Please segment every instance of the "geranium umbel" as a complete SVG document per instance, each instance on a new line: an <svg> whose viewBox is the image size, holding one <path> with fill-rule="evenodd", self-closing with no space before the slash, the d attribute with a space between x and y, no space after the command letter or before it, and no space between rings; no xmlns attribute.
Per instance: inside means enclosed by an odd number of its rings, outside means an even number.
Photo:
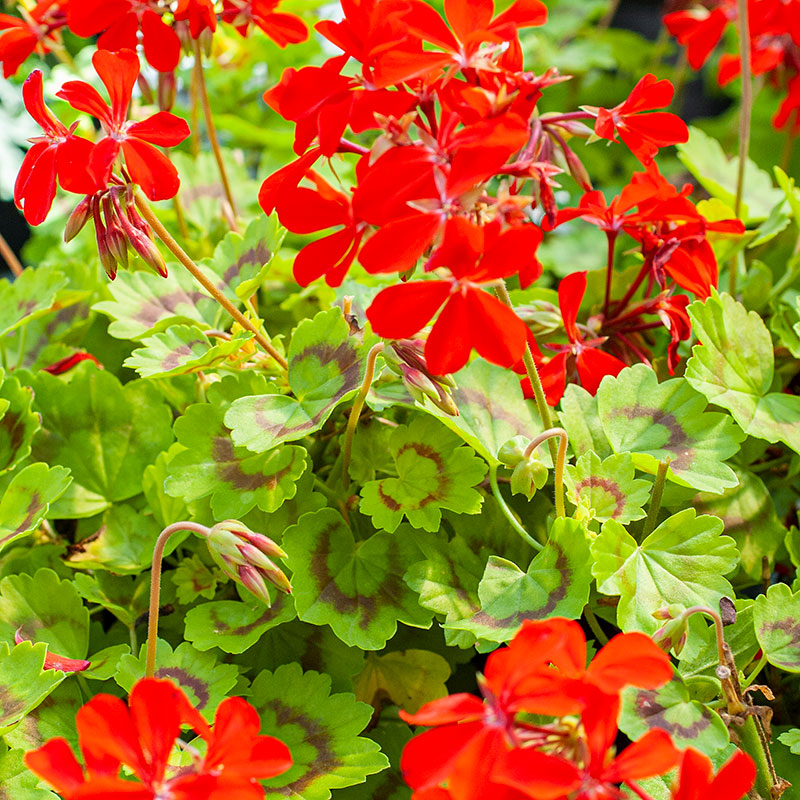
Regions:
<svg viewBox="0 0 800 800"><path fill-rule="evenodd" d="M112 695L98 694L78 711L75 721L84 764L79 763L65 738L54 738L24 756L27 767L59 793L63 800L106 800L123 797L139 800L194 800L217 797L227 800L257 800L265 795L258 781L282 774L292 765L291 753L284 743L272 737L259 735L260 719L255 709L241 697L228 698L219 705L212 729L180 689L168 680L142 679L133 687L127 703ZM205 757L179 741L182 727L193 729L206 743ZM193 756L191 766L177 768L169 765L176 743ZM132 781L119 775L123 765L131 771Z"/></svg>

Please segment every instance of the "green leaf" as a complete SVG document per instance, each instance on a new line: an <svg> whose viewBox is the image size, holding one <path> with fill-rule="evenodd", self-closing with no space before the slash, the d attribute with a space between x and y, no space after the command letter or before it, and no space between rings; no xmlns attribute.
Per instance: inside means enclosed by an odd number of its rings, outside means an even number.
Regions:
<svg viewBox="0 0 800 800"><path fill-rule="evenodd" d="M730 411L736 421L747 434L771 442L781 441L800 453L800 397L770 391L774 374L774 357L771 335L757 313L749 312L729 295L724 293L710 297L705 303L695 302L687 308L695 331L702 344L694 347L692 356L687 365L686 377L693 387L704 394L709 401Z"/></svg>
<svg viewBox="0 0 800 800"><path fill-rule="evenodd" d="M184 449L179 443L174 442L169 449L163 452L143 471L142 490L155 519L161 528L189 517L189 511L183 499L170 497L166 492L165 485L169 475L169 464L176 454Z"/></svg>
<svg viewBox="0 0 800 800"><path fill-rule="evenodd" d="M623 699L619 721L620 729L635 741L650 730L658 728L668 732L677 748L682 749L691 746L710 756L729 745L729 735L724 722L716 712L696 700L691 699L688 687L676 672L668 683L656 690L638 689L634 687L626 688L621 695Z"/></svg>
<svg viewBox="0 0 800 800"><path fill-rule="evenodd" d="M0 757L0 800L56 800L57 796L46 787L26 766L23 760L25 753L22 749L8 751Z"/></svg>
<svg viewBox="0 0 800 800"><path fill-rule="evenodd" d="M335 789L361 783L370 775L385 769L389 763L374 741L358 736L370 721L373 711L371 706L357 702L352 694L330 694L330 677L316 672L303 672L298 664L287 664L276 669L274 673L265 670L253 681L251 701L262 719L262 733L276 737L289 746L294 764L289 771L267 782L267 800L278 800L286 797L301 800L327 800Z"/></svg>
<svg viewBox="0 0 800 800"><path fill-rule="evenodd" d="M147 609L150 584L150 574L135 576L119 576L106 572L99 571L92 575L81 573L75 575L73 582L80 595L90 602L98 604L109 611L127 627L132 628L141 614Z"/></svg>
<svg viewBox="0 0 800 800"><path fill-rule="evenodd" d="M244 235L234 232L229 232L216 247L213 258L201 262L203 270L218 288L233 300L248 298L256 292L263 282L274 254L278 250L285 235L285 231L278 223L277 215L265 216L261 214L248 224Z"/></svg>
<svg viewBox="0 0 800 800"><path fill-rule="evenodd" d="M0 642L0 734L6 733L28 713L39 705L66 677L66 673L55 670L44 670L43 666L47 648L46 644L24 641L10 649L6 642Z"/></svg>
<svg viewBox="0 0 800 800"><path fill-rule="evenodd" d="M0 337L4 336L24 324L49 313L59 291L66 285L67 281L63 273L49 267L27 268L12 282L6 279L0 279Z"/></svg>
<svg viewBox="0 0 800 800"><path fill-rule="evenodd" d="M46 516L52 503L65 492L71 481L69 470L59 466L49 467L43 463L35 463L26 467L15 475L3 493L0 502L0 550L10 543L35 530Z"/></svg>
<svg viewBox="0 0 800 800"><path fill-rule="evenodd" d="M113 374L90 365L81 365L73 371L69 383L43 372L38 374L34 385L36 405L43 416L43 430L34 442L34 454L43 460L71 468L75 484L109 501L116 502L132 497L141 491L143 470L172 442L171 412L154 387L143 381L134 381L123 385Z"/></svg>
<svg viewBox="0 0 800 800"><path fill-rule="evenodd" d="M372 517L375 527L393 533L405 516L413 527L435 532L441 526L441 509L448 509L458 513L479 514L483 498L473 487L484 478L487 468L483 460L476 457L470 447L460 444L458 437L446 430L432 417L421 416L414 419L409 426L401 426L394 430L389 441L390 451L394 460L397 476L367 483L362 489L360 511Z"/></svg>
<svg viewBox="0 0 800 800"><path fill-rule="evenodd" d="M253 646L265 632L294 618L296 614L292 600L285 595L279 593L271 607L267 608L260 602L221 601L200 604L189 610L186 615L185 637L197 650L206 651L218 646L223 652L239 654Z"/></svg>
<svg viewBox="0 0 800 800"><path fill-rule="evenodd" d="M506 642L511 639L525 620L543 619L558 615L574 619L579 618L588 600L591 583L591 561L587 533L578 521L568 518L557 518L553 523L546 546L532 560L526 573L510 560L494 556L489 559L478 589L481 609L470 618L447 624L448 628L471 631L477 637L494 642Z"/></svg>
<svg viewBox="0 0 800 800"><path fill-rule="evenodd" d="M369 650L381 649L394 634L399 621L415 627L430 627L432 614L420 606L416 595L403 581L403 576L410 565L422 559L422 553L412 536L405 532L394 535L379 531L364 542L356 542L351 531L337 511L324 508L302 516L298 524L285 531L281 547L287 552L286 563L293 572L292 583L296 609L301 620L318 625L327 624L343 642Z"/></svg>
<svg viewBox="0 0 800 800"><path fill-rule="evenodd" d="M606 522L590 548L596 564L592 568L600 593L621 596L617 611L617 622L624 631L640 630L652 635L660 625L651 615L662 606L676 603L688 607L699 605L717 608L721 597L732 595L731 585L723 576L736 568L738 557L734 541L729 537L722 535L723 524L718 518L706 515L697 516L694 509L688 508L668 518L639 544L621 524L613 520Z"/></svg>
<svg viewBox="0 0 800 800"><path fill-rule="evenodd" d="M365 345L355 336L350 336L350 327L339 308L332 308L300 323L293 333L288 354L289 367L288 382L294 397L279 395L264 395L238 398L225 415L225 424L231 428L234 443L256 452L264 452L285 441L297 440L321 428L336 406L353 395L361 384L364 372Z"/></svg>
<svg viewBox="0 0 800 800"><path fill-rule="evenodd" d="M252 337L252 333L242 330L237 332L229 339L212 339L196 327L185 325L172 325L165 332L155 334L143 340L143 346L139 348L124 362L124 366L135 369L142 378L167 377L191 373L219 366L227 361L242 349Z"/></svg>
<svg viewBox="0 0 800 800"><path fill-rule="evenodd" d="M650 495L651 484L647 481L635 478L635 470L630 453L622 453L610 456L602 460L592 451L588 451L579 457L575 465L566 465L565 482L569 490L568 497L577 508L590 510L592 518L602 522L612 518L623 524L645 517L643 507Z"/></svg>
<svg viewBox="0 0 800 800"><path fill-rule="evenodd" d="M601 458L605 458L614 452L604 430L599 416L597 398L582 387L576 384L569 384L561 401L560 422L567 431L571 448L577 457L592 451Z"/></svg>
<svg viewBox="0 0 800 800"><path fill-rule="evenodd" d="M778 736L779 741L790 749L793 754L800 755L800 729L795 728L785 731Z"/></svg>
<svg viewBox="0 0 800 800"><path fill-rule="evenodd" d="M450 665L442 656L427 650L410 649L381 655L368 653L364 670L354 679L354 691L357 699L379 708L386 702L400 707L410 713L415 713L427 702L446 696L448 692L445 684L451 673Z"/></svg>
<svg viewBox="0 0 800 800"><path fill-rule="evenodd" d="M178 602L185 605L191 603L199 597L203 597L207 599L212 599L216 592L217 584L220 574L218 570L209 568L196 554L181 560L176 568L171 574L171 580L176 585Z"/></svg>
<svg viewBox="0 0 800 800"><path fill-rule="evenodd" d="M11 375L6 377L0 368L0 475L13 469L30 454L32 438L39 427L39 417L32 410L33 396L30 388L21 384L17 377Z"/></svg>
<svg viewBox="0 0 800 800"><path fill-rule="evenodd" d="M74 716L83 704L84 700L78 681L66 680L50 693L44 702L28 713L13 730L5 734L4 739L9 746L27 751L37 748L53 737L65 738L77 753L78 739ZM0 782L0 789L6 785ZM0 790L0 799L4 798ZM85 677L86 672L80 674Z"/></svg>
<svg viewBox="0 0 800 800"><path fill-rule="evenodd" d="M497 455L500 449L508 440L520 434L531 439L543 430L533 403L524 399L519 380L511 371L477 358L453 376L458 386L451 392L460 414L454 417L445 414L429 403L421 409L440 418L442 422L470 445L492 465L500 465Z"/></svg>
<svg viewBox="0 0 800 800"><path fill-rule="evenodd" d="M667 458L671 459L667 476L675 482L699 490L718 493L738 483L734 471L723 462L737 452L744 437L726 414L704 411L707 401L680 377L659 384L655 372L642 363L621 371L617 377L605 376L597 392L597 403L602 426L615 453L631 452L635 467L652 474L656 473L659 462Z"/></svg>
<svg viewBox="0 0 800 800"><path fill-rule="evenodd" d="M748 470L738 470L739 485L719 495L701 493L696 496L692 504L699 513L711 514L723 520L726 534L733 537L740 553L740 565L747 575L757 582L761 580L763 569L762 559L766 557L771 564L786 535L786 530L778 517L772 497L764 483L758 476Z"/></svg>
<svg viewBox="0 0 800 800"><path fill-rule="evenodd" d="M192 704L208 719L212 719L217 706L231 691L237 683L238 669L235 665L219 663L213 654L200 652L187 642L183 642L174 649L164 640L159 639L157 645L155 677L173 680L184 691ZM130 691L136 681L145 676L145 647L142 646L139 657L123 654L114 679L126 692Z"/></svg>
<svg viewBox="0 0 800 800"><path fill-rule="evenodd" d="M773 170L780 188L784 193L789 204L796 226L800 229L800 190L796 186L794 178L790 178L780 167L774 165Z"/></svg>
<svg viewBox="0 0 800 800"><path fill-rule="evenodd" d="M236 447L224 422L224 408L204 403L190 406L175 424L175 433L179 442L185 449L174 457L168 465L169 476L165 484L167 493L190 502L210 495L212 509L217 517L238 519L256 506L266 512L273 512L296 494L296 482L306 469L306 449L290 444L255 456L244 447Z"/></svg>
<svg viewBox="0 0 800 800"><path fill-rule="evenodd" d="M710 195L721 200L733 208L735 204L736 194L736 184L739 161L738 157L728 158L719 142L698 128L690 127L690 137L687 143L677 145L678 157ZM747 189L742 208L743 219L750 222L761 221L768 217L772 208L783 200L783 193L773 185L770 175L761 169L751 160L746 159L744 183Z"/></svg>
<svg viewBox="0 0 800 800"><path fill-rule="evenodd" d="M0 581L0 640L13 644L15 632L19 629L24 638L35 643L43 642L56 654L76 659L86 659L89 642L89 614L74 584L69 580L61 580L54 571L44 568L37 571L33 576L25 574L7 576Z"/></svg>
<svg viewBox="0 0 800 800"><path fill-rule="evenodd" d="M124 655L130 654L130 644L117 644L105 648L93 654L89 657L90 667L81 673L82 678L103 681L112 678L118 669L119 662Z"/></svg>
<svg viewBox="0 0 800 800"><path fill-rule="evenodd" d="M754 614L755 631L760 645L770 663L789 672L800 672L800 592L793 594L791 588L785 584L776 584L769 587L765 595L760 595L755 599Z"/></svg>

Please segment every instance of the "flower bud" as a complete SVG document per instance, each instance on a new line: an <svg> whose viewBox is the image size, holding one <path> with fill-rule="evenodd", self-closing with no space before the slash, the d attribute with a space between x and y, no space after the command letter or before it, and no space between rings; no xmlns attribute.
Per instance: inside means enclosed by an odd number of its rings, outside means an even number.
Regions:
<svg viewBox="0 0 800 800"><path fill-rule="evenodd" d="M95 227L96 240L99 258L109 279L114 280L117 273L117 262L109 247L106 234L107 232L101 217L98 203L92 203L92 210Z"/></svg>
<svg viewBox="0 0 800 800"><path fill-rule="evenodd" d="M133 228L127 232L128 236L128 240L133 248L146 264L156 271L160 275L165 278L169 276L165 261L154 241L144 234Z"/></svg>
<svg viewBox="0 0 800 800"><path fill-rule="evenodd" d="M176 93L176 80L175 71L169 72L159 72L158 77L157 92L159 109L162 111L170 111L174 104Z"/></svg>
<svg viewBox="0 0 800 800"><path fill-rule="evenodd" d="M504 464L511 467L517 466L525 457L525 451L530 441L526 436L518 435L509 440L503 444L498 453L498 459Z"/></svg>
<svg viewBox="0 0 800 800"><path fill-rule="evenodd" d="M65 226L64 241L69 242L77 236L86 224L92 213L92 207L93 195L87 195L80 201L71 214Z"/></svg>
<svg viewBox="0 0 800 800"><path fill-rule="evenodd" d="M103 198L102 205L106 226L106 232L105 236L106 242L111 253L117 262L124 268L128 268L128 242L123 230L118 221L110 197L107 196Z"/></svg>
<svg viewBox="0 0 800 800"><path fill-rule="evenodd" d="M405 339L393 342L383 352L385 361L392 370L401 376L403 383L413 397L422 404L426 397L442 411L452 416L458 416L458 409L448 390L456 385L451 377L435 375L428 369L424 354L425 341L421 339Z"/></svg>
<svg viewBox="0 0 800 800"><path fill-rule="evenodd" d="M214 526L207 537L208 546L212 557L228 577L238 582L269 606L270 601L265 582L270 582L279 590L287 593L291 593L291 585L289 580L270 558L285 558L286 554L275 542L265 535L253 532L242 523L235 520L227 520Z"/></svg>
<svg viewBox="0 0 800 800"><path fill-rule="evenodd" d="M688 618L685 613L685 607L679 603L661 607L652 613L653 617L660 620L665 620L665 624L653 634L652 639L658 646L666 652L674 651L675 655L679 655L687 641L688 633Z"/></svg>
<svg viewBox="0 0 800 800"><path fill-rule="evenodd" d="M542 488L547 481L548 471L542 462L533 456L519 462L512 473L510 484L512 494L524 494L528 500L532 499L538 489Z"/></svg>

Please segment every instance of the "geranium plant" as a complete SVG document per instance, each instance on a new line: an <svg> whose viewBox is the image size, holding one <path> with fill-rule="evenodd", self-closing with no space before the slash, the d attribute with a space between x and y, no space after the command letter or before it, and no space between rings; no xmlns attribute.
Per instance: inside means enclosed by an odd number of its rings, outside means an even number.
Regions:
<svg viewBox="0 0 800 800"><path fill-rule="evenodd" d="M0 63L31 138L14 180L13 202L32 232L21 259L0 235L0 253L13 274L0 285L0 795L18 800L204 800L409 798L416 800L791 800L800 785L800 366L800 152L800 0L716 0L666 3L657 47L622 27L620 3L603 0L347 0L329 5L296 0L22 0L0 15ZM699 86L728 109L689 120L687 96Z"/></svg>

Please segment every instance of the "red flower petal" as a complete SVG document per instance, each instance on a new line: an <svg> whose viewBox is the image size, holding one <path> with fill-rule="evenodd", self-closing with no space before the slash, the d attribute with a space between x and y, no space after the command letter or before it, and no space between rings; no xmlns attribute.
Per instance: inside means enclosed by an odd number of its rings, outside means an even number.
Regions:
<svg viewBox="0 0 800 800"><path fill-rule="evenodd" d="M587 670L587 676L591 682L603 691L609 693L615 693L628 685L649 689L654 689L668 682L672 677L673 671L668 655L655 644L650 637L638 632L632 632L615 635L596 655Z"/></svg>
<svg viewBox="0 0 800 800"><path fill-rule="evenodd" d="M104 50L97 50L92 59L93 67L101 79L109 94L111 109L111 116L115 128L119 129L127 118L128 107L130 103L133 89L140 71L139 59L133 50L124 49L114 53Z"/></svg>
<svg viewBox="0 0 800 800"><path fill-rule="evenodd" d="M469 720L480 719L484 713L484 702L474 695L466 693L458 693L449 696L431 701L424 705L414 714L410 714L402 710L398 711L401 719L409 724L415 725L434 726Z"/></svg>
<svg viewBox="0 0 800 800"><path fill-rule="evenodd" d="M576 326L577 315L586 290L587 282L586 271L572 273L564 278L560 283L558 289L559 304L565 329L570 342L575 343L580 342L582 338Z"/></svg>
<svg viewBox="0 0 800 800"><path fill-rule="evenodd" d="M425 355L428 368L434 374L443 375L458 371L467 364L473 346L473 334L478 332L472 327L478 321L472 318L470 306L463 291L457 291L451 295L432 328L425 345ZM469 290L465 294L472 294Z"/></svg>
<svg viewBox="0 0 800 800"><path fill-rule="evenodd" d="M141 18L142 42L146 59L149 64L157 70L163 72L171 72L176 68L180 59L181 46L179 38L173 29L163 21L160 15L150 9L146 9Z"/></svg>
<svg viewBox="0 0 800 800"><path fill-rule="evenodd" d="M449 296L451 289L451 281L414 281L385 288L376 296L366 313L374 331L379 336L390 339L410 338L426 325ZM443 374L432 367L428 361L432 374Z"/></svg>
<svg viewBox="0 0 800 800"><path fill-rule="evenodd" d="M83 771L65 738L53 738L37 749L27 752L24 757L25 765L37 776L46 782L58 792L66 796L73 792L85 782Z"/></svg>
<svg viewBox="0 0 800 800"><path fill-rule="evenodd" d="M609 354L597 349L585 347L578 352L576 362L578 373L582 386L592 395L596 394L602 379L608 375L615 376L626 366L624 362Z"/></svg>
<svg viewBox="0 0 800 800"><path fill-rule="evenodd" d="M140 186L147 197L151 200L164 200L175 196L180 186L180 180L176 169L167 156L153 146L136 139L128 139L122 142L122 149L125 158L125 162L132 180Z"/></svg>
<svg viewBox="0 0 800 800"><path fill-rule="evenodd" d="M466 298L468 313L472 321L472 326L467 326L473 337L473 345L479 354L492 363L502 366L510 367L522 357L526 346L527 326L511 309L495 297L481 290L475 289L467 292Z"/></svg>
<svg viewBox="0 0 800 800"><path fill-rule="evenodd" d="M414 267L420 257L428 247L439 229L441 222L437 215L418 213L412 216L389 223L382 227L367 240L359 255L359 261L369 273L374 274L399 271L404 272Z"/></svg>
<svg viewBox="0 0 800 800"><path fill-rule="evenodd" d="M356 246L352 228L345 228L337 232L308 244L298 253L293 266L293 272L295 279L300 286L306 286L323 275L330 286L340 285L355 256Z"/></svg>
<svg viewBox="0 0 800 800"><path fill-rule="evenodd" d="M665 730L653 729L625 749L602 773L602 780L617 783L624 781L638 780L664 774L678 764L682 755L676 748L670 736Z"/></svg>
<svg viewBox="0 0 800 800"><path fill-rule="evenodd" d="M498 760L492 771L491 776L494 781L513 787L535 800L555 800L563 797L578 788L582 780L582 772L569 761L528 748L524 749L518 748L510 751Z"/></svg>
<svg viewBox="0 0 800 800"><path fill-rule="evenodd" d="M137 138L157 146L166 147L176 146L186 139L190 134L190 130L186 121L179 117L166 111L162 111L155 114L145 120L134 123L125 129L128 136Z"/></svg>

